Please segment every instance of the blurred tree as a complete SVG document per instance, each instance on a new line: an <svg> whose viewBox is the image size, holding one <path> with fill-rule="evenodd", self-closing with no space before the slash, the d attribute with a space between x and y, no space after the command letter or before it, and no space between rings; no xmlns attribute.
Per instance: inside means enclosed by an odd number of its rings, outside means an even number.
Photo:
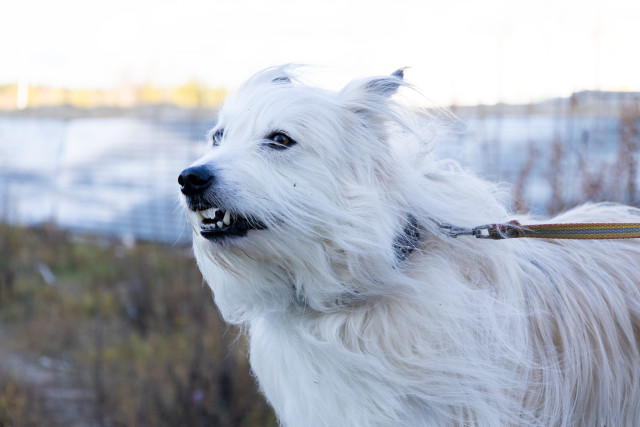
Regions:
<svg viewBox="0 0 640 427"><path fill-rule="evenodd" d="M28 98L28 108L34 108L52 106L70 105L79 108L114 107L134 107L138 105L171 104L184 108L216 108L223 102L228 92L222 88L212 88L197 80L193 79L182 85L171 88L161 88L148 83L138 86L130 86L111 89L71 89L36 86L29 87ZM17 84L0 85L0 110L16 110L18 90Z"/></svg>
<svg viewBox="0 0 640 427"><path fill-rule="evenodd" d="M172 96L174 102L181 107L194 108L202 107L203 103L204 95L206 88L203 84L196 80L193 79L185 84L178 87L173 91Z"/></svg>

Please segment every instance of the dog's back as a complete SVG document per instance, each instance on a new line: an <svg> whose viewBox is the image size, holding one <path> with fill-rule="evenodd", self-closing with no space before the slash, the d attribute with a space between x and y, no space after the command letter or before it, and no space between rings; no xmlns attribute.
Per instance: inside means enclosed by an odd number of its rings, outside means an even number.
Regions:
<svg viewBox="0 0 640 427"><path fill-rule="evenodd" d="M545 408L539 412L553 424L604 425L637 425L640 421L640 276L637 269L640 264L640 239L623 240L573 241L566 240L522 242L525 262L521 262L523 273L528 279L523 288L526 309L530 310L530 327L531 347L540 366L530 380L531 386L527 399L532 408ZM607 205L587 205L571 211L552 221L563 223L597 223L640 222L640 211L625 206Z"/></svg>
<svg viewBox="0 0 640 427"><path fill-rule="evenodd" d="M423 252L413 253L411 261L420 265L416 279L425 281L422 293L403 300L356 305L341 313L294 313L263 316L251 326L251 363L265 393L283 421L292 425L564 425L636 425L640 419L640 357L638 343L640 328L640 285L636 273L640 255L640 241L481 241L473 239L452 247L450 241L429 242ZM607 222L636 219L639 212L626 207L591 206L568 213L559 220Z"/></svg>

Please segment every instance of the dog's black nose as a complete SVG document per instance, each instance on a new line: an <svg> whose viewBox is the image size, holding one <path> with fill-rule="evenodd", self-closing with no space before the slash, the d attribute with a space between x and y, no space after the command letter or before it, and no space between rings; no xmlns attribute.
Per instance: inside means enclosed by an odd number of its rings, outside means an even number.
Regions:
<svg viewBox="0 0 640 427"><path fill-rule="evenodd" d="M181 187L181 192L185 195L189 196L198 194L210 187L214 180L214 176L210 169L204 165L187 168L182 171L178 178L178 182Z"/></svg>

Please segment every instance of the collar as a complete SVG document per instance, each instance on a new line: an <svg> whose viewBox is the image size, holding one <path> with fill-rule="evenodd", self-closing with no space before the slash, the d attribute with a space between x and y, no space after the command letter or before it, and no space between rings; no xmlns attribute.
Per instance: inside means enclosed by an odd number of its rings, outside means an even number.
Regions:
<svg viewBox="0 0 640 427"><path fill-rule="evenodd" d="M416 218L412 214L408 214L402 232L397 235L393 243L393 247L396 258L399 263L404 262L408 257L417 247L420 242L420 235Z"/></svg>

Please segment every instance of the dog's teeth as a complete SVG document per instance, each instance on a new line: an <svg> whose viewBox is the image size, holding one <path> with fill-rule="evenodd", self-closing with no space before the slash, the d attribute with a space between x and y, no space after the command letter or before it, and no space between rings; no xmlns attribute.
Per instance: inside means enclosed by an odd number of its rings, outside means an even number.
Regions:
<svg viewBox="0 0 640 427"><path fill-rule="evenodd" d="M229 211L226 211L223 219L223 223L228 226L231 222L231 218L230 213Z"/></svg>
<svg viewBox="0 0 640 427"><path fill-rule="evenodd" d="M219 208L211 208L201 211L199 211L200 215L201 215L205 218L212 219L214 218L218 209Z"/></svg>
<svg viewBox="0 0 640 427"><path fill-rule="evenodd" d="M217 227L222 228L224 224L222 221L219 221L216 223Z"/></svg>

